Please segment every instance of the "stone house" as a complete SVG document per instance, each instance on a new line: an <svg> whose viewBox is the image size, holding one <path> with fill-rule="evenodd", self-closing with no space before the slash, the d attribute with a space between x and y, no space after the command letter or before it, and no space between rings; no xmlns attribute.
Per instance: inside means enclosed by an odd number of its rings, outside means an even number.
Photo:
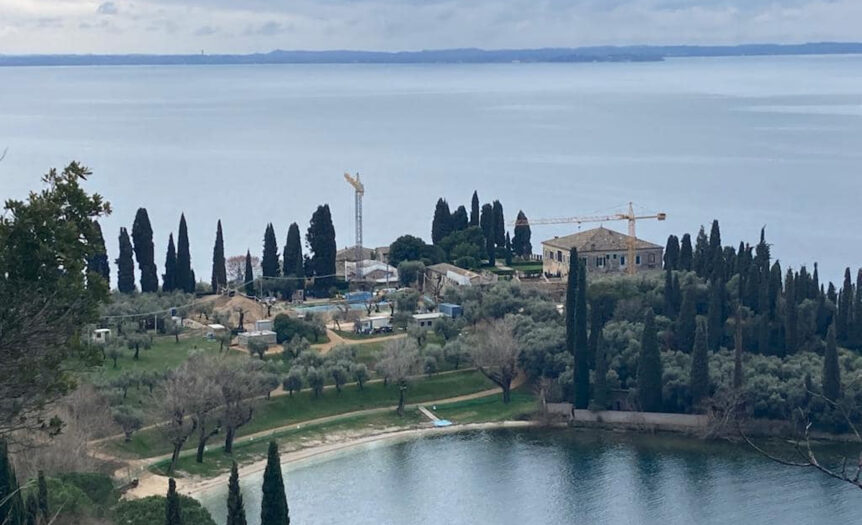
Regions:
<svg viewBox="0 0 862 525"><path fill-rule="evenodd" d="M627 261L629 236L603 227L593 229L562 237L556 237L542 242L543 268L545 275L552 276L567 277L569 268L569 253L572 248L577 248L579 258L586 263L587 273L624 273L630 263L635 265L639 271L662 269L663 253L663 246L639 239L635 239L635 261Z"/></svg>

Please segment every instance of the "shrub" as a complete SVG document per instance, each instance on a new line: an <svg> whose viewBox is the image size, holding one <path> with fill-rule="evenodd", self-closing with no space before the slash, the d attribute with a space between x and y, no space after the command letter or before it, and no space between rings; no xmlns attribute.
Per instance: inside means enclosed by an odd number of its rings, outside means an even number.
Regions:
<svg viewBox="0 0 862 525"><path fill-rule="evenodd" d="M153 496L142 499L123 501L117 506L115 514L115 522L124 525L150 525L164 523L165 519L165 512L166 498L162 496ZM180 506L184 525L216 525L208 511L196 500L188 496L180 495Z"/></svg>

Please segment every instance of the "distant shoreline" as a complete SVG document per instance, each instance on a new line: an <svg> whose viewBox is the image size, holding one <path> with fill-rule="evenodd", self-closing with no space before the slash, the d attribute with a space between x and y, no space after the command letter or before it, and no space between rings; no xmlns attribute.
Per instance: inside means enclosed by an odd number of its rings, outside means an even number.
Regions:
<svg viewBox="0 0 862 525"><path fill-rule="evenodd" d="M0 55L0 67L49 66L209 65L324 64L493 64L516 63L585 63L606 62L621 63L659 62L669 58L685 58L769 56L850 55L862 54L862 43L847 43L827 42L798 44L750 44L730 46L609 46L565 48L519 49L501 50L455 49L391 52L336 50L329 51L275 50L268 53L238 54L67 54Z"/></svg>

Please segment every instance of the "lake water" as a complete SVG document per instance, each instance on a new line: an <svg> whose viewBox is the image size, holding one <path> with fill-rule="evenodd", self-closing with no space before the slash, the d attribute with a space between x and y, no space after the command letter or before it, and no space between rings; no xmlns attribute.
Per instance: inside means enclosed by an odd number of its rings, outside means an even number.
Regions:
<svg viewBox="0 0 862 525"><path fill-rule="evenodd" d="M668 234L692 231L718 217L725 242L756 241L760 227L766 225L775 255L788 265L819 260L823 277L839 280L844 267L862 263L859 203L862 192L862 57L858 56L679 59L642 64L320 65L157 67L0 68L0 147L10 149L0 168L0 198L25 196L46 169L78 158L95 171L90 187L107 195L116 212L104 222L111 258L116 257L118 227L131 225L137 206L147 206L156 233L157 261L161 267L168 232L175 231L181 211L189 221L193 264L199 277L208 280L216 219L223 218L227 255L260 252L266 222L274 222L281 246L290 222L298 221L304 229L317 203L331 203L340 248L353 243L353 196L341 173L360 171L365 180L365 244L383 246L404 232L429 238L434 202L442 195L454 205L467 204L475 188L484 202L500 198L510 219L521 208L532 218L595 214L617 210L631 199L643 210L668 212L668 222L640 222L640 236L663 244ZM576 227L534 227L534 241L574 231ZM608 223L624 231L625 223Z"/></svg>
<svg viewBox="0 0 862 525"><path fill-rule="evenodd" d="M790 523L801 525L856 522L862 510L862 495L859 490L811 471L780 466L742 447L675 437L533 430L481 432L441 436L394 444L367 447L313 462L285 468L285 480L292 521L308 525L340 523L363 524L557 524L588 523L677 525ZM250 525L259 524L261 473L243 480L243 491ZM220 525L225 518L226 487L200 497Z"/></svg>

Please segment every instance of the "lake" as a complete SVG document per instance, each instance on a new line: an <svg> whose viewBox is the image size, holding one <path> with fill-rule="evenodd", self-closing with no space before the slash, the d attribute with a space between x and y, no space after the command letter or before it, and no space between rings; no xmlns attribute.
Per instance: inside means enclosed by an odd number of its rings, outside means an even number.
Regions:
<svg viewBox="0 0 862 525"><path fill-rule="evenodd" d="M79 159L96 171L88 187L106 194L116 212L103 221L111 260L116 256L118 228L131 225L137 206L148 207L155 232L157 262L161 267L169 231L175 231L182 211L189 221L193 265L199 278L208 281L216 219L223 219L227 254L260 253L265 224L273 222L281 246L293 220L305 228L317 203L331 203L340 248L353 243L353 194L341 173L360 171L365 182L365 244L386 245L403 232L428 238L435 200L444 195L452 205L467 204L475 188L483 201L502 200L509 220L522 208L530 218L606 214L633 200L639 210L668 212L668 222L640 221L638 235L663 245L669 233L693 232L718 217L725 242L754 241L765 224L774 254L784 265L821 262L821 276L839 281L845 266L862 262L862 230L858 229L862 127L862 56L810 56L675 59L657 63L438 65L329 65L0 68L0 149L9 147L0 169L0 197L24 197L48 168ZM534 227L534 250L542 239L575 231L577 226ZM625 232L626 223L607 223Z"/></svg>
<svg viewBox="0 0 862 525"><path fill-rule="evenodd" d="M670 436L629 435L601 432L510 430L444 435L406 442L374 445L296 465L285 466L285 480L292 521L309 525L339 523L364 524L555 524L589 523L674 525L792 523L796 525L855 522L862 511L861 491L815 472L778 465L743 447ZM241 481L250 525L259 524L261 472ZM226 482L225 487L200 496L219 525L225 522Z"/></svg>

